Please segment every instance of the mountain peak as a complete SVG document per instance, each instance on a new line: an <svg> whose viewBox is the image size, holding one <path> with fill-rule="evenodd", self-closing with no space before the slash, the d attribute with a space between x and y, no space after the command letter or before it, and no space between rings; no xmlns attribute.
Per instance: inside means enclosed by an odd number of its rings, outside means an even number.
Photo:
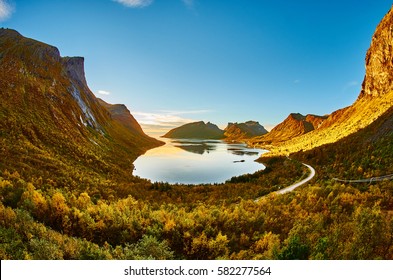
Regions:
<svg viewBox="0 0 393 280"><path fill-rule="evenodd" d="M393 48L393 8L389 11L378 25L372 39L372 41L366 55L365 62L366 72L359 98L384 95L393 90Z"/></svg>
<svg viewBox="0 0 393 280"><path fill-rule="evenodd" d="M144 133L140 125L139 124L132 115L128 108L123 104L111 104L107 103L101 99L97 98L100 105L107 109L111 116L111 118L115 120L121 124L129 130L136 134L144 135Z"/></svg>
<svg viewBox="0 0 393 280"><path fill-rule="evenodd" d="M218 126L209 122L205 123L204 121L196 121L198 122L189 123L173 129L167 133L162 137L171 138L180 138L188 139L186 138L195 139L220 139L224 137L224 131L218 128Z"/></svg>
<svg viewBox="0 0 393 280"><path fill-rule="evenodd" d="M48 59L58 61L60 61L60 54L59 50L55 47L23 36L17 31L12 29L0 28L0 42L2 49L7 50L1 54L1 58L7 55L19 55L23 59L34 59L43 61Z"/></svg>
<svg viewBox="0 0 393 280"><path fill-rule="evenodd" d="M55 47L23 36L16 30L0 28L0 49L2 50L0 53L0 60L4 68L8 69L7 71L17 70L21 73L29 73L34 75L38 75L41 77L50 78L54 72L59 72L61 69L58 64L61 60L60 51ZM15 63L19 63L16 66ZM51 69L51 71L47 70Z"/></svg>
<svg viewBox="0 0 393 280"><path fill-rule="evenodd" d="M19 37L23 37L19 32L13 29L5 28L1 27L0 30L0 37L6 36L9 37L17 38Z"/></svg>
<svg viewBox="0 0 393 280"><path fill-rule="evenodd" d="M286 141L293 138L306 134L320 127L323 122L327 119L327 116L321 116L313 115L309 114L305 116L299 113L290 113L286 119L275 127L267 134L261 137L256 140L257 142L266 143L276 143Z"/></svg>
<svg viewBox="0 0 393 280"><path fill-rule="evenodd" d="M298 121L306 120L304 119L307 118L303 115L299 113L291 113L288 117L288 118L292 118Z"/></svg>
<svg viewBox="0 0 393 280"><path fill-rule="evenodd" d="M263 127L263 126L258 123L260 122L250 120L244 123L231 123L230 121L225 129L225 135L227 139L236 140L240 140L263 135L269 132Z"/></svg>

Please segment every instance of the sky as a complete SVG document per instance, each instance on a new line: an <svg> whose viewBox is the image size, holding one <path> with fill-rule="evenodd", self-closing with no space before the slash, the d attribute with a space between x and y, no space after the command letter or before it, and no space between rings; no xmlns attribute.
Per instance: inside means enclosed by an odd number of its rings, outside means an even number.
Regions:
<svg viewBox="0 0 393 280"><path fill-rule="evenodd" d="M85 56L85 73L90 88L95 95L112 104L125 104L147 133L153 135L162 135L171 128L193 121L209 121L224 128L228 122L258 121L269 130L292 113L325 115L352 104L359 94L365 71L365 55L376 27L393 3L387 0L275 0L62 0L0 0L0 26L14 29L23 35L58 47L62 56Z"/></svg>

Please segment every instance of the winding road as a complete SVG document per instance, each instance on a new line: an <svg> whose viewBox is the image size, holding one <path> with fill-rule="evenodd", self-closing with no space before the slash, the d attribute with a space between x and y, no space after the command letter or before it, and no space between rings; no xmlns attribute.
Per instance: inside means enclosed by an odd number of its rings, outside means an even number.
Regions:
<svg viewBox="0 0 393 280"><path fill-rule="evenodd" d="M298 187L306 183L312 179L315 175L316 174L315 170L312 166L302 163L305 166L310 170L310 172L309 176L301 181L291 185L287 187L282 189L275 192L273 193L282 194L292 191Z"/></svg>
<svg viewBox="0 0 393 280"><path fill-rule="evenodd" d="M301 163L305 166L310 170L310 173L308 177L296 183L284 188L277 191L271 193L279 194L283 194L292 191L298 187L303 185L309 181L314 177L316 173L315 169L311 166L304 163ZM261 198L266 197L266 195L253 200L256 202L258 202Z"/></svg>

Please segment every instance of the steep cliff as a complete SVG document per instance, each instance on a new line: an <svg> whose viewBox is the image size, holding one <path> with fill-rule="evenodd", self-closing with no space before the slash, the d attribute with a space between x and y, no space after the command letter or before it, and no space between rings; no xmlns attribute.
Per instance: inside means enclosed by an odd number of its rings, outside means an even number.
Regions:
<svg viewBox="0 0 393 280"><path fill-rule="evenodd" d="M365 77L362 85L362 89L359 98L380 96L388 93L393 90L393 14L393 10L391 9L382 20L377 27L372 39L372 41L366 55L366 64L365 62L366 72Z"/></svg>
<svg viewBox="0 0 393 280"><path fill-rule="evenodd" d="M70 78L87 88L87 84L85 76L84 65L84 58L82 57L63 57L62 60L63 65L66 71Z"/></svg>
<svg viewBox="0 0 393 280"><path fill-rule="evenodd" d="M144 134L140 127L125 106L121 106L121 115L117 114L119 105L104 104L95 97L88 87L85 77L84 68L84 59L80 57L61 57L58 48L24 37L16 31L2 28L0 32L0 133L2 137L0 145L2 152L0 159L0 168L23 170L45 170L49 164L56 170L68 165L90 166L94 170L105 173L110 169L118 169L120 165L125 169L132 170L132 161L148 149L161 144L161 142ZM40 157L40 164L35 164ZM49 157L46 161L41 159Z"/></svg>

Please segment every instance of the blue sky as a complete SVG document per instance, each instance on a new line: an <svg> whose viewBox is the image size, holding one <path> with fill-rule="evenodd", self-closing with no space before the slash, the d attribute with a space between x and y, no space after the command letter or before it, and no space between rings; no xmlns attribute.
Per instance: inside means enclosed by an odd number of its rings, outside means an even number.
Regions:
<svg viewBox="0 0 393 280"><path fill-rule="evenodd" d="M29 0L0 0L0 26L18 30L23 35L58 47L63 56L85 56L85 70L88 83L92 91L99 97L111 103L125 103L148 133L155 127L163 131L186 122L199 120L210 121L224 127L229 122L256 120L268 128L280 122L293 112L318 114L323 115L353 103L359 94L364 74L364 58L376 26L391 7L392 2L387 0L332 0L328 1L310 0L138 0Z"/></svg>

